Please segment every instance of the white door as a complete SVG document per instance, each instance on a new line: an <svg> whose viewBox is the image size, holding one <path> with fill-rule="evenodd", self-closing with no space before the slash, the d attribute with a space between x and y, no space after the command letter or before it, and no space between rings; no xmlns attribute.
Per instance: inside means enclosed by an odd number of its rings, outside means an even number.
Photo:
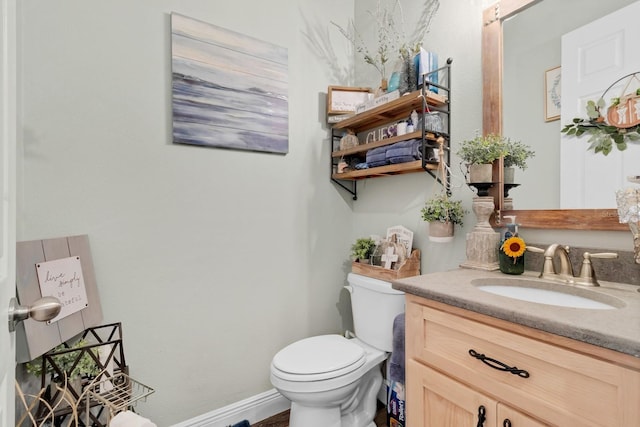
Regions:
<svg viewBox="0 0 640 427"><path fill-rule="evenodd" d="M2 194L0 210L0 313L2 317L0 324L0 426L15 426L15 408L14 387L15 379L15 333L9 333L7 315L10 298L15 295L15 230L15 200L16 126L16 106L16 0L0 0L0 46L1 50L0 79L0 187Z"/></svg>
<svg viewBox="0 0 640 427"><path fill-rule="evenodd" d="M638 53L640 34L637 18L640 14L640 0L562 36L562 92L561 119L562 127L576 117L587 118L585 106L588 100L597 101L608 87L623 76L640 70L640 57ZM587 150L589 136L567 137L562 133L561 144L561 209L587 209L616 208L615 190L630 186L625 177L640 174L640 144L629 144L623 156L615 147L607 157ZM626 80L609 89L604 98L608 108L611 98L620 96ZM637 88L640 82L636 81L629 88ZM606 116L606 107L602 113Z"/></svg>

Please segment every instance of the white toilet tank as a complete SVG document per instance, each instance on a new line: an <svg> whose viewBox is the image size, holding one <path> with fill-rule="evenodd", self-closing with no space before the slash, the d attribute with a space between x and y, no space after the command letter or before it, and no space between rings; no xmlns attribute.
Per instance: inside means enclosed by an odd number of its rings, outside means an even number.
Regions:
<svg viewBox="0 0 640 427"><path fill-rule="evenodd" d="M349 286L345 287L351 292L351 302L355 333L360 340L380 350L392 352L392 342L393 322L396 316L405 311L405 296L404 292L393 289L390 282L380 280L352 273L348 273L348 280Z"/></svg>

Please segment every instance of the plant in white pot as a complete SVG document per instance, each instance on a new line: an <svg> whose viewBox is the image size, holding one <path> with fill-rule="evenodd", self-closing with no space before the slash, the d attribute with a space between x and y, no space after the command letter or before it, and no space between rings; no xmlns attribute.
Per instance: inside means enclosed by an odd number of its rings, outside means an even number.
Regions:
<svg viewBox="0 0 640 427"><path fill-rule="evenodd" d="M506 143L506 138L495 134L489 134L484 136L478 135L472 139L463 141L457 153L463 163L467 164L468 174L467 179L468 183L490 183L493 181L492 172L492 165L494 161L507 154Z"/></svg>
<svg viewBox="0 0 640 427"><path fill-rule="evenodd" d="M436 242L448 242L453 240L454 230L454 224L463 225L463 219L467 211L462 208L462 202L458 200L451 200L446 193L442 193L426 201L424 206L421 210L421 217L424 221L429 223L429 240Z"/></svg>
<svg viewBox="0 0 640 427"><path fill-rule="evenodd" d="M504 168L504 183L510 184L514 184L514 173L516 167L524 171L527 167L527 160L535 156L535 152L531 148L531 147L519 141L515 141L508 138L505 141L505 145L507 153L504 156L503 162Z"/></svg>
<svg viewBox="0 0 640 427"><path fill-rule="evenodd" d="M370 258L374 251L376 247L376 242L371 238L358 238L351 248L353 260L364 264L370 264Z"/></svg>

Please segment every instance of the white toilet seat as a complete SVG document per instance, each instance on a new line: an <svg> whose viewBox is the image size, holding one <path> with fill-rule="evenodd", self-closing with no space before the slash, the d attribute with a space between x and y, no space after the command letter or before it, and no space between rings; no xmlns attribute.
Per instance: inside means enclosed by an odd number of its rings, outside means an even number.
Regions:
<svg viewBox="0 0 640 427"><path fill-rule="evenodd" d="M275 355L272 361L272 374L283 380L297 382L321 381L344 376L362 367L366 361L366 353L363 347L339 335L324 335L307 338L290 344Z"/></svg>

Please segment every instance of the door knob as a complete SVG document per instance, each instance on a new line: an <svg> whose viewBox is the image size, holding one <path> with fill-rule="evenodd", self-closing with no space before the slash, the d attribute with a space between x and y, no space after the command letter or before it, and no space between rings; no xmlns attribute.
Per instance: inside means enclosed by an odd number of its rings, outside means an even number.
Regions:
<svg viewBox="0 0 640 427"><path fill-rule="evenodd" d="M26 319L31 318L36 321L42 322L50 320L57 316L60 313L62 306L59 300L54 297L49 296L38 299L34 302L32 306L24 306L20 305L15 298L11 298L8 313L9 332L14 332L16 324Z"/></svg>

